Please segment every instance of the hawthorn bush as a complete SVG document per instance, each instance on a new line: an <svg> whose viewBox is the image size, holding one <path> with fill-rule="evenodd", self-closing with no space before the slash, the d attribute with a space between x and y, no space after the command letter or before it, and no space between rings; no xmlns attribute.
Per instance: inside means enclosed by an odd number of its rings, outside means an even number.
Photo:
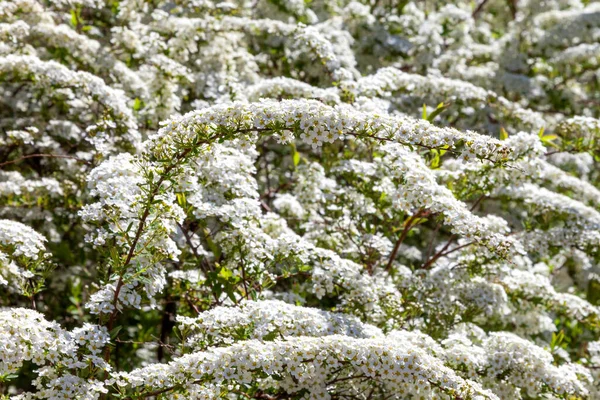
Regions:
<svg viewBox="0 0 600 400"><path fill-rule="evenodd" d="M586 0L510 0L446 1L359 0L0 0L0 397L15 399L381 399L600 399L600 75L600 3Z"/></svg>

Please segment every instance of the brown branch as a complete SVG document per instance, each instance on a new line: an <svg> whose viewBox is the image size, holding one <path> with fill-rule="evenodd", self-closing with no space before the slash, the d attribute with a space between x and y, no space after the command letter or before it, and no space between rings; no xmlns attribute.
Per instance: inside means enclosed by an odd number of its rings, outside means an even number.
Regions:
<svg viewBox="0 0 600 400"><path fill-rule="evenodd" d="M442 249L431 258L431 252L434 240L432 240L429 246L426 262L421 268L424 269L428 268L431 264L441 257L449 254L461 248L466 247L464 245L445 253L444 253L448 248L452 242L457 238L453 234L450 239ZM474 202L469 211L472 212L477 208L484 199L486 199L486 195L483 194ZM441 225L441 222L436 228L434 235L434 239ZM473 244L472 242L468 244Z"/></svg>
<svg viewBox="0 0 600 400"><path fill-rule="evenodd" d="M210 273L210 264L205 255L201 257L197 250L197 246L194 246L192 242L187 228L183 226L178 222L176 223L182 232L186 241L192 252L195 257L200 260L200 266L202 270L206 273Z"/></svg>
<svg viewBox="0 0 600 400"><path fill-rule="evenodd" d="M147 219L149 216L152 203L167 175L171 171L177 166L179 162L191 152L192 148L188 148L175 158L174 162L166 168L156 183L154 188L149 196L135 235L130 247L126 260L122 267L128 266L134 255L136 246L140 239ZM113 328L114 322L118 313L117 303L119 294L124 284L122 274L118 281L112 303L114 309L113 310L109 318L107 325L108 332L111 332ZM105 350L104 359L107 363L110 361L110 348L108 345ZM108 373L105 374L105 380L108 376Z"/></svg>
<svg viewBox="0 0 600 400"><path fill-rule="evenodd" d="M476 243L477 242L470 242L456 247L441 254L441 256L446 256L452 253L464 248L472 245Z"/></svg>
<svg viewBox="0 0 600 400"><path fill-rule="evenodd" d="M86 164L92 164L88 161L74 156L65 155L49 154L43 154L32 154L23 156L17 159L0 163L0 168L4 167L4 166L17 163L22 161L26 159L35 158L56 158L69 159L73 159L79 162L82 162Z"/></svg>
<svg viewBox="0 0 600 400"><path fill-rule="evenodd" d="M456 235L452 235L446 244L441 250L428 260L427 260L421 268L422 269L427 269L436 261L441 257L445 254L444 253L448 248L454 241L457 238Z"/></svg>
<svg viewBox="0 0 600 400"><path fill-rule="evenodd" d="M442 221L440 221L436 226L436 227L432 235L432 236L431 240L428 246L427 253L427 259L429 259L433 250L433 246L436 239L438 233L441 228L442 224Z"/></svg>
<svg viewBox="0 0 600 400"><path fill-rule="evenodd" d="M470 210L470 212L473 212L482 201L483 200L487 197L486 196L485 194L482 194L474 203L471 207Z"/></svg>
<svg viewBox="0 0 600 400"><path fill-rule="evenodd" d="M404 224L404 228L398 240L397 240L389 259L386 267L386 271L390 270L397 255L398 249L399 251L400 246L405 239L411 229L412 229L413 225L412 226L413 221L417 219L423 214L424 210L419 210L416 214L408 218Z"/></svg>
<svg viewBox="0 0 600 400"><path fill-rule="evenodd" d="M167 342L170 335L175 325L175 320L177 312L177 303L172 300L166 303L164 307L163 312L161 323L161 327L160 338L159 343L166 345L162 346L157 347L157 358L159 362L162 362L164 355L164 348L169 346Z"/></svg>
<svg viewBox="0 0 600 400"><path fill-rule="evenodd" d="M472 18L476 19L479 13L481 12L488 1L489 0L483 0L476 8L473 12L472 14Z"/></svg>

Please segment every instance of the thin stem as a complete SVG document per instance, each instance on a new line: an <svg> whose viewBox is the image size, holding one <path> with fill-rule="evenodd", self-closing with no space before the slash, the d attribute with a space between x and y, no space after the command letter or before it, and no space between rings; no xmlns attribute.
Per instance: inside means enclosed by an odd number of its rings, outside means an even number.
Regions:
<svg viewBox="0 0 600 400"><path fill-rule="evenodd" d="M419 210L416 214L408 218L405 223L404 228L394 247L389 259L386 267L386 271L390 270L397 255L398 249L399 251L400 246L407 236L409 232L412 228L413 221L417 219L423 214L423 210Z"/></svg>
<svg viewBox="0 0 600 400"><path fill-rule="evenodd" d="M427 259L429 259L433 250L433 246L436 239L438 233L441 228L442 224L441 220L437 225L432 235L432 238L428 246L427 255Z"/></svg>
<svg viewBox="0 0 600 400"><path fill-rule="evenodd" d="M452 253L464 248L472 245L476 243L477 242L470 242L456 247L452 249L441 254L441 256L446 256Z"/></svg>
<svg viewBox="0 0 600 400"><path fill-rule="evenodd" d="M135 253L135 249L140 239L144 229L146 221L150 214L151 206L155 197L158 193L161 186L169 172L175 168L178 163L191 152L192 148L188 148L175 158L175 162L167 167L156 183L148 198L133 241L132 242L125 262L122 267L127 267L130 263ZM107 327L108 332L112 331L116 317L118 313L117 303L119 294L124 284L123 279L123 275L120 275L112 302L113 310L108 320ZM110 359L110 347L107 345L104 356L104 360L108 363ZM104 378L108 378L108 371Z"/></svg>
<svg viewBox="0 0 600 400"><path fill-rule="evenodd" d="M475 20L480 12L481 12L488 1L489 0L483 0L476 8L473 12L472 15L472 16Z"/></svg>
<svg viewBox="0 0 600 400"><path fill-rule="evenodd" d="M0 163L0 168L4 167L4 166L17 163L22 161L26 159L35 158L56 158L69 159L73 159L79 162L82 162L86 164L92 164L88 161L74 156L65 155L49 154L43 154L40 153L36 154L32 154L23 156L17 159Z"/></svg>
<svg viewBox="0 0 600 400"><path fill-rule="evenodd" d="M431 258L431 251L433 243L433 239L429 246L426 262L424 264L421 268L426 269L438 259L460 248L467 247L465 246L461 246L446 253L444 253L453 242L456 238L456 236L452 235L449 240L443 248ZM469 211L472 212L475 210L486 197L487 195L483 194L474 202ZM434 234L434 238L440 227L441 223L436 228ZM472 241L469 245L474 243Z"/></svg>
<svg viewBox="0 0 600 400"><path fill-rule="evenodd" d="M242 281L244 289L244 292L246 299L249 299L249 294L247 285L246 280L246 275L245 268L243 260L241 263Z"/></svg>
<svg viewBox="0 0 600 400"><path fill-rule="evenodd" d="M452 235L444 247L437 253L431 258L427 261L425 263L421 268L422 269L427 269L438 259L444 255L444 253L448 248L455 240L457 237L456 235Z"/></svg>

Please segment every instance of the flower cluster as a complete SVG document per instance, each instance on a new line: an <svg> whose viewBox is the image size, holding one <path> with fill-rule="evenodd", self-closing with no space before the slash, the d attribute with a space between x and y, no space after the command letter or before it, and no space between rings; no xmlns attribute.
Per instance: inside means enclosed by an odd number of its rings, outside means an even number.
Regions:
<svg viewBox="0 0 600 400"><path fill-rule="evenodd" d="M21 292L27 294L36 290L39 283L35 283L36 276L41 274L48 268L44 265L48 260L49 254L46 253L46 249L44 243L47 239L26 225L10 220L0 220L0 284Z"/></svg>

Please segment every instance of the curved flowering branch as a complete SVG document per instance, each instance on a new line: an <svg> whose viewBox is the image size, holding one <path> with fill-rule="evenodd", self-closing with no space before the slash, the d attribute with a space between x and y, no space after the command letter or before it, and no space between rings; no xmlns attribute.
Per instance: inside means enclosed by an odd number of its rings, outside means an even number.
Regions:
<svg viewBox="0 0 600 400"><path fill-rule="evenodd" d="M478 384L461 378L435 358L427 354L419 348L403 342L391 344L388 339L354 339L343 336L334 335L323 338L300 337L285 341L278 340L271 342L248 341L211 351L191 354L178 359L168 366L152 366L127 373L118 374L113 379L118 388L135 390L129 398L138 398L167 391L187 392L190 384L198 385L208 391L213 387L235 393L237 385L251 385L261 373L277 374L282 378L278 381L270 380L259 385L259 390L266 393L278 387L289 393L308 394L311 398L330 397L326 388L334 382L340 382L339 390L360 393L374 383L381 384L384 388L402 393L447 393L456 398L468 399L480 396L491 399L498 398L481 388ZM335 364L327 363L326 359L335 360ZM226 389L227 382L235 383ZM160 377L171 377L166 380Z"/></svg>

